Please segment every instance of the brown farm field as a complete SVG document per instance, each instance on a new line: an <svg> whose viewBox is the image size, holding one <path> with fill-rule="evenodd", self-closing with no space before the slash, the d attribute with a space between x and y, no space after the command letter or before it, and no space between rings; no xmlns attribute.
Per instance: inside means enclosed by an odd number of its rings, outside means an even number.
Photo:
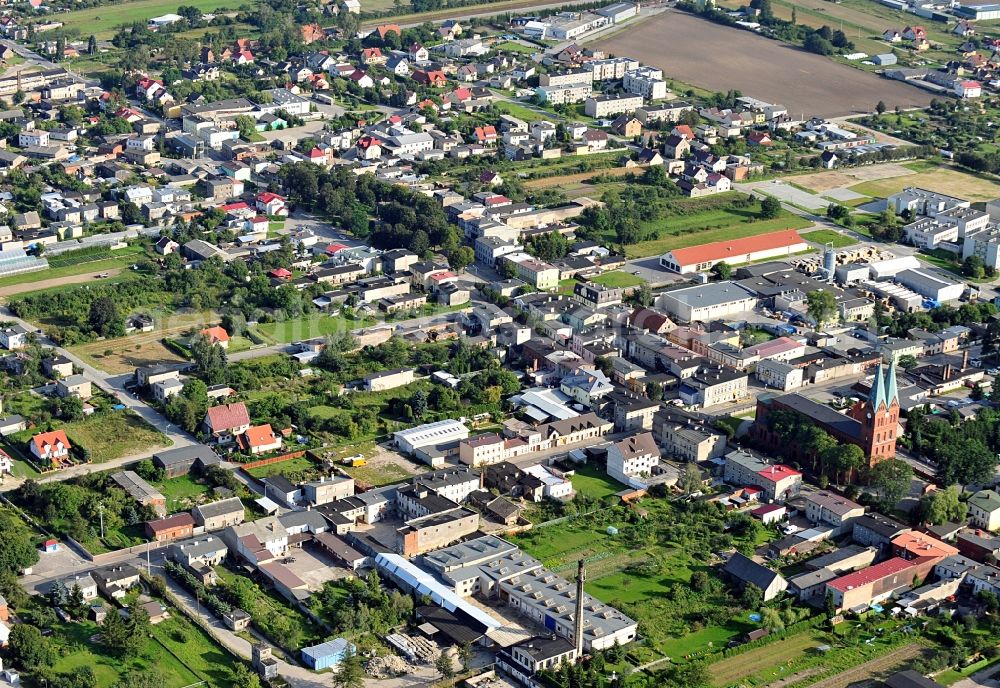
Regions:
<svg viewBox="0 0 1000 688"><path fill-rule="evenodd" d="M904 108L929 105L932 95L901 82L891 81L748 31L722 26L682 12L668 10L634 26L629 30L589 46L610 54L630 56L663 69L665 76L715 91L738 90L747 95L785 105L790 113L831 117L872 111L880 99L891 109L897 106Z"/></svg>
<svg viewBox="0 0 1000 688"><path fill-rule="evenodd" d="M192 328L214 324L218 321L218 315L209 312L178 314L157 318L157 327L152 332L131 334L121 338L97 341L72 347L70 351L95 367L111 374L131 373L137 367L161 364L179 363L185 360L164 345L163 338L176 338Z"/></svg>

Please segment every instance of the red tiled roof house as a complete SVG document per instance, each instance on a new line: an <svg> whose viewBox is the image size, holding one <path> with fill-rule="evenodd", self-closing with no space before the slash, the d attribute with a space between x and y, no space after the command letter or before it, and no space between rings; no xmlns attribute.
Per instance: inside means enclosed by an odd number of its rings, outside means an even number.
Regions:
<svg viewBox="0 0 1000 688"><path fill-rule="evenodd" d="M246 406L242 401L237 403L218 405L208 409L203 425L205 432L220 442L229 442L236 436L245 432L250 426L250 419Z"/></svg>

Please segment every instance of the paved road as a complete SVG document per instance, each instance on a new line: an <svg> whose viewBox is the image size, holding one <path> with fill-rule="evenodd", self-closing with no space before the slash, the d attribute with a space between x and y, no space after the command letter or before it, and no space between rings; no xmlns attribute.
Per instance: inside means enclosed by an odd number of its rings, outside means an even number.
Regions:
<svg viewBox="0 0 1000 688"><path fill-rule="evenodd" d="M39 342L71 360L82 372L85 377L107 394L118 399L124 405L166 436L171 446L176 447L190 446L198 442L194 437L171 423L157 411L127 391L124 386L129 376L113 376L98 369L66 349L59 346L43 334L37 333ZM66 469L45 478L43 482L65 480L75 476L98 470L105 470L148 457L154 453L155 449L149 449L138 453L100 464L83 464ZM15 316L5 307L0 307L0 317L7 321L15 322L30 331L38 331L35 326ZM1 488L8 491L17 485L11 480Z"/></svg>

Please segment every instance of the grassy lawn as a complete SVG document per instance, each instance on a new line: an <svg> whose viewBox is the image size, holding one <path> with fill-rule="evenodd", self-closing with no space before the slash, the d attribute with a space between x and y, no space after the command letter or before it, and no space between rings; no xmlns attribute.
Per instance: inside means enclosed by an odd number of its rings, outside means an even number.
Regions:
<svg viewBox="0 0 1000 688"><path fill-rule="evenodd" d="M712 683L717 686L726 686L767 670L772 670L787 663L798 659L809 650L824 644L824 640L815 636L813 631L807 631L783 640L724 659L709 666Z"/></svg>
<svg viewBox="0 0 1000 688"><path fill-rule="evenodd" d="M257 478L263 478L279 474L286 474L294 472L313 470L319 467L316 463L304 455L300 457L247 470L246 472Z"/></svg>
<svg viewBox="0 0 1000 688"><path fill-rule="evenodd" d="M542 120L546 118L543 114L534 110L530 109L519 104L507 101L496 101L496 107L500 111L523 120L529 123Z"/></svg>
<svg viewBox="0 0 1000 688"><path fill-rule="evenodd" d="M736 199L739 194L723 194L699 199L681 199L673 202L676 209L673 214L645 223L642 228L650 235L654 235L658 238L626 246L626 253L631 259L658 255L670 250L719 241L729 241L787 229L800 229L811 226L812 222L784 210L776 219L760 220L758 208L754 206L742 208L727 203Z"/></svg>
<svg viewBox="0 0 1000 688"><path fill-rule="evenodd" d="M802 238L813 243L825 244L832 244L835 249L855 245L857 241L836 231L827 229L823 229L801 234Z"/></svg>
<svg viewBox="0 0 1000 688"><path fill-rule="evenodd" d="M532 54L539 51L540 48L527 46L520 43L510 41L506 41L493 46L495 50L503 51L526 54Z"/></svg>
<svg viewBox="0 0 1000 688"><path fill-rule="evenodd" d="M169 442L165 436L153 428L137 415L126 411L112 411L88 416L82 420L69 423L62 426L72 444L83 446L89 450L91 463L102 463L143 451L169 446Z"/></svg>
<svg viewBox="0 0 1000 688"><path fill-rule="evenodd" d="M708 626L700 630L666 641L661 647L666 656L679 659L694 654L713 651L717 648L724 646L730 641L758 627L752 623L734 619L724 626L714 625Z"/></svg>
<svg viewBox="0 0 1000 688"><path fill-rule="evenodd" d="M211 488L206 484L196 482L193 476L188 475L164 480L155 485L167 501L167 511L171 513L181 510L186 510L199 503L199 497L210 492Z"/></svg>
<svg viewBox="0 0 1000 688"><path fill-rule="evenodd" d="M348 332L372 323L372 321L350 319L343 317L314 314L296 319L279 322L267 323L259 325L255 328L255 332L264 340L274 343L288 343L340 333Z"/></svg>
<svg viewBox="0 0 1000 688"><path fill-rule="evenodd" d="M131 0L130 2L107 6L89 8L61 14L59 18L67 29L78 29L85 35L93 33L99 38L110 38L118 26L139 21L144 22L152 17L176 11L177 3L172 0ZM192 0L189 4L205 12L236 9L243 4L242 0Z"/></svg>
<svg viewBox="0 0 1000 688"><path fill-rule="evenodd" d="M607 476L607 474L588 463L580 466L572 477L571 481L576 492L593 498L603 499L619 492L625 487Z"/></svg>
<svg viewBox="0 0 1000 688"><path fill-rule="evenodd" d="M58 267L54 267L44 270L5 277L0 280L0 288L46 280L62 278L124 267L134 262L134 254L128 254L120 257L106 258L88 262L84 262Z"/></svg>
<svg viewBox="0 0 1000 688"><path fill-rule="evenodd" d="M152 627L152 636L163 649L158 653L157 657L169 656L180 661L187 670L195 674L199 680L205 681L212 686L225 686L231 683L236 661L232 656L217 645L213 639L178 611L171 611L171 618Z"/></svg>
<svg viewBox="0 0 1000 688"><path fill-rule="evenodd" d="M85 666L92 667L97 677L98 688L107 688L116 683L122 674L131 669L145 670L154 669L161 675L163 688L182 688L198 682L201 678L176 656L165 651L157 639L158 627L154 627L154 636L144 644L139 658L126 662L107 653L101 645L91 639L100 632L98 626L89 620L76 623L60 624L54 627L56 643L64 648L65 652L52 666L53 671L60 673L71 673ZM185 661L191 662L196 648L185 644ZM229 657L213 657L212 661L220 661ZM213 654L223 654L218 649ZM212 682L224 686L224 682Z"/></svg>
<svg viewBox="0 0 1000 688"><path fill-rule="evenodd" d="M602 285L614 288L626 288L636 286L643 283L645 281L638 276L620 270L616 270L602 274L593 278L592 281Z"/></svg>

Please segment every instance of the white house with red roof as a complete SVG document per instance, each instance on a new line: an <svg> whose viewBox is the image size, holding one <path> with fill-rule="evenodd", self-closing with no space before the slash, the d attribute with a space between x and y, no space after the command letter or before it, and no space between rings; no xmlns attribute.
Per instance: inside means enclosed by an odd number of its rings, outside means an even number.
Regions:
<svg viewBox="0 0 1000 688"><path fill-rule="evenodd" d="M261 192L256 197L255 201L257 210L262 212L269 216L288 216L285 197L272 192Z"/></svg>
<svg viewBox="0 0 1000 688"><path fill-rule="evenodd" d="M12 473L13 467L13 459L4 451L0 449L0 474L8 473Z"/></svg>
<svg viewBox="0 0 1000 688"><path fill-rule="evenodd" d="M228 348L230 340L228 332L222 326L214 326L200 330L200 335L204 336L208 339L209 343L213 345L217 344L224 349Z"/></svg>
<svg viewBox="0 0 1000 688"><path fill-rule="evenodd" d="M274 432L270 423L258 426L253 426L249 428L243 433L238 436L237 441L239 445L243 450L253 454L261 454L279 450L282 445L281 437Z"/></svg>
<svg viewBox="0 0 1000 688"><path fill-rule="evenodd" d="M382 155L382 148L379 140L371 136L366 135L359 138L356 144L357 158L364 160L372 160L379 159Z"/></svg>
<svg viewBox="0 0 1000 688"><path fill-rule="evenodd" d="M56 430L49 432L41 433L32 437L29 447L31 454L40 461L55 462L68 457L72 446L63 430Z"/></svg>
<svg viewBox="0 0 1000 688"><path fill-rule="evenodd" d="M356 68L347 78L352 81L362 88L372 88L375 84L374 79L362 70Z"/></svg>
<svg viewBox="0 0 1000 688"><path fill-rule="evenodd" d="M154 98L158 92L165 90L162 81L146 78L142 78L137 82L136 89L136 96L143 100L150 100Z"/></svg>
<svg viewBox="0 0 1000 688"><path fill-rule="evenodd" d="M498 139L498 134L494 125L488 125L476 127L473 133L476 142L486 145L492 145L496 143Z"/></svg>
<svg viewBox="0 0 1000 688"><path fill-rule="evenodd" d="M234 437L243 433L250 428L251 423L246 406L242 401L230 404L223 404L209 408L203 423L203 427L206 433L212 436L217 442L227 442L232 441Z"/></svg>
<svg viewBox="0 0 1000 688"><path fill-rule="evenodd" d="M411 60L418 62L427 61L429 58L429 54L426 48L419 43L413 43L408 50L408 54Z"/></svg>
<svg viewBox="0 0 1000 688"><path fill-rule="evenodd" d="M235 65L242 65L253 64L255 59L253 53L247 49L233 54L232 61Z"/></svg>
<svg viewBox="0 0 1000 688"><path fill-rule="evenodd" d="M982 86L980 82L973 80L963 80L959 81L956 81L954 87L954 93L961 98L979 98L982 94Z"/></svg>

